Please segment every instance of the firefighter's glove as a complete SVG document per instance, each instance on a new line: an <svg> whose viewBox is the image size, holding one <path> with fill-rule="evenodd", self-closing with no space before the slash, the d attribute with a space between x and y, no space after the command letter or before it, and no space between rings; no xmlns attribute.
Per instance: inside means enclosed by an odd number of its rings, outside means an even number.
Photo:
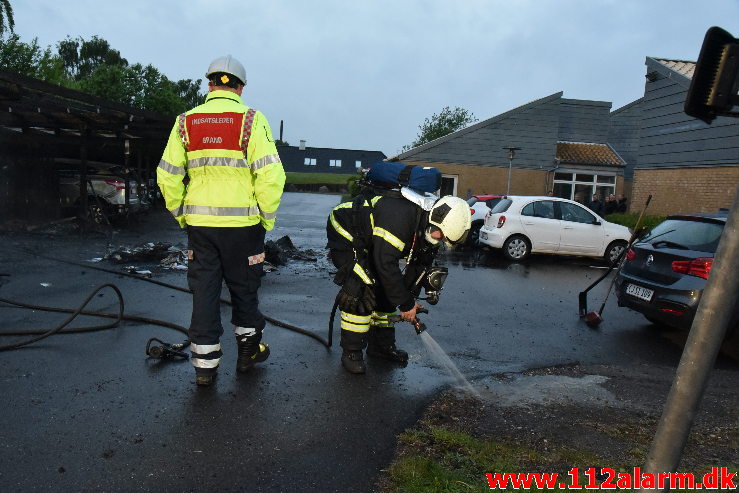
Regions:
<svg viewBox="0 0 739 493"><path fill-rule="evenodd" d="M370 315L376 306L376 300L374 292L371 286L367 285L356 276L349 276L345 281L337 296L338 307L341 311L357 315Z"/></svg>

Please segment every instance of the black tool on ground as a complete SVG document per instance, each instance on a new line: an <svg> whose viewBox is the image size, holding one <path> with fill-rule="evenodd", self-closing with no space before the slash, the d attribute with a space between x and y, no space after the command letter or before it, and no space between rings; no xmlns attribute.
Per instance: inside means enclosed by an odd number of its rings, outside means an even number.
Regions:
<svg viewBox="0 0 739 493"><path fill-rule="evenodd" d="M189 339L185 340L182 344L173 344L167 343L157 338L152 338L147 342L146 349L147 356L157 359L163 359L178 358L189 359L189 355L183 351L190 345ZM153 341L158 343L161 345L152 345Z"/></svg>
<svg viewBox="0 0 739 493"><path fill-rule="evenodd" d="M652 198L651 193L647 199L634 227L631 237L627 245L616 260L611 264L606 272L583 291L579 293L579 313L581 318L585 318L585 322L589 327L594 328L598 327L603 320L602 315L605 305L615 282L617 274L621 267L628 251L639 236L641 231L640 227L643 216ZM587 311L587 292L608 276L615 268L616 273L610 283L605 297L598 311Z"/></svg>

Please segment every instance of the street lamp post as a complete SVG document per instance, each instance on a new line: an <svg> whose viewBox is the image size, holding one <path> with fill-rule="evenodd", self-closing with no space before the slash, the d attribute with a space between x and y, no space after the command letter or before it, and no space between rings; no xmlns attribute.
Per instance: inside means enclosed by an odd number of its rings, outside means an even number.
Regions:
<svg viewBox="0 0 739 493"><path fill-rule="evenodd" d="M518 147L501 147L509 151L509 164L508 177L507 190L506 195L510 195L511 180L512 168L512 162L514 157L517 150L522 150Z"/></svg>

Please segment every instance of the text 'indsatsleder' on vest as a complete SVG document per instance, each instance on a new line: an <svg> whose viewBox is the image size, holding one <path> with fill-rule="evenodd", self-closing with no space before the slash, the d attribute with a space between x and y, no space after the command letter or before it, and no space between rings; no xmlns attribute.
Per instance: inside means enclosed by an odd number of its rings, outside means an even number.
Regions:
<svg viewBox="0 0 739 493"><path fill-rule="evenodd" d="M214 117L206 117L202 118L193 119L190 124L194 125L205 123L217 123L219 124L223 123L228 124L232 124L234 121L232 117L222 117L218 118Z"/></svg>

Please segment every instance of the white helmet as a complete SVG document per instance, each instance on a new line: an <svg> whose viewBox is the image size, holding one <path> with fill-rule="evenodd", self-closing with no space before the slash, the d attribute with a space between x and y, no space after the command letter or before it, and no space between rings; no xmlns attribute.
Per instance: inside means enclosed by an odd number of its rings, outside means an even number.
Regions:
<svg viewBox="0 0 739 493"><path fill-rule="evenodd" d="M226 55L218 58L212 61L205 76L209 78L212 73L224 73L232 75L239 79L242 85L246 85L246 73L242 64L230 55Z"/></svg>
<svg viewBox="0 0 739 493"><path fill-rule="evenodd" d="M458 197L450 196L446 196L439 199L432 208L429 214L429 224L438 227L444 235L449 244L458 244L464 242L471 225L471 216L469 206L466 201Z"/></svg>

